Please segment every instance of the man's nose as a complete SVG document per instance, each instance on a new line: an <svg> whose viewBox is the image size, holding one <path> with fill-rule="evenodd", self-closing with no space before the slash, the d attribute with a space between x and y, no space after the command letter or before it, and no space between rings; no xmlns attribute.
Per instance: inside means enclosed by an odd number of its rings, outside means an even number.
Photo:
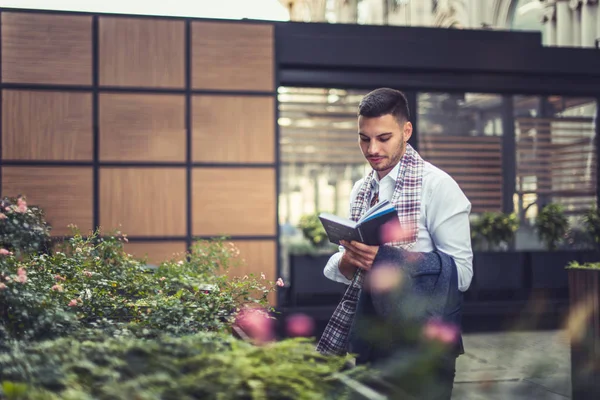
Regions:
<svg viewBox="0 0 600 400"><path fill-rule="evenodd" d="M375 141L371 141L368 148L368 154L377 154L378 150L378 145Z"/></svg>

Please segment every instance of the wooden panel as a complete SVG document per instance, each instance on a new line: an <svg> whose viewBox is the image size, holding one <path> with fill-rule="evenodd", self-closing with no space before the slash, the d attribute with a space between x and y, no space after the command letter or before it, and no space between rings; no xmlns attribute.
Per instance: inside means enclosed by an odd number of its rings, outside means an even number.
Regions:
<svg viewBox="0 0 600 400"><path fill-rule="evenodd" d="M100 159L104 161L185 161L186 150L185 117L185 97L177 95L149 94L112 94L102 93L100 97L99 105L100 131Z"/></svg>
<svg viewBox="0 0 600 400"><path fill-rule="evenodd" d="M8 196L25 195L29 204L39 206L45 211L47 220L52 226L52 236L70 235L71 231L68 225L73 223L85 234L93 228L93 201L92 197L93 181L93 175L92 168L70 167L21 167L3 166L2 171L2 196Z"/></svg>
<svg viewBox="0 0 600 400"><path fill-rule="evenodd" d="M92 94L71 92L21 91L4 90L3 94L2 107L2 155L3 159L80 161L87 160L92 161Z"/></svg>
<svg viewBox="0 0 600 400"><path fill-rule="evenodd" d="M104 230L118 228L130 236L182 236L186 234L186 210L185 169L171 168L102 168L100 172L100 223Z"/></svg>
<svg viewBox="0 0 600 400"><path fill-rule="evenodd" d="M193 100L193 160L201 162L256 163L269 163L274 162L275 143L274 120L274 97L226 96L195 96Z"/></svg>
<svg viewBox="0 0 600 400"><path fill-rule="evenodd" d="M215 235L275 235L276 231L275 169L268 168L195 168L192 175L193 193L193 234L201 236Z"/></svg>
<svg viewBox="0 0 600 400"><path fill-rule="evenodd" d="M166 242L129 242L124 245L124 250L129 253L140 259L147 258L147 263L155 265L159 265L164 261L174 259L179 261L185 259L186 245L185 241L170 241Z"/></svg>
<svg viewBox="0 0 600 400"><path fill-rule="evenodd" d="M261 273L264 273L266 280L273 284L277 280L276 271L276 264L277 254L275 241L265 240L248 240L244 241L232 241L240 253L237 266L230 270L229 276L233 276L242 277L246 275L254 274L257 279L261 279ZM273 293L269 295L269 300L272 305L275 305L276 297Z"/></svg>
<svg viewBox="0 0 600 400"><path fill-rule="evenodd" d="M91 16L84 16L3 12L2 17L2 78L4 82L25 83L71 84L92 85L92 47Z"/></svg>
<svg viewBox="0 0 600 400"><path fill-rule="evenodd" d="M196 22L192 22L192 84L195 89L250 90L263 91L274 91L273 26L266 24L252 24L217 22Z"/></svg>
<svg viewBox="0 0 600 400"><path fill-rule="evenodd" d="M185 84L185 27L183 21L152 19L128 18L113 18L101 17L99 21L100 40L99 49L99 77L101 85L117 86L156 87L174 87L183 88Z"/></svg>

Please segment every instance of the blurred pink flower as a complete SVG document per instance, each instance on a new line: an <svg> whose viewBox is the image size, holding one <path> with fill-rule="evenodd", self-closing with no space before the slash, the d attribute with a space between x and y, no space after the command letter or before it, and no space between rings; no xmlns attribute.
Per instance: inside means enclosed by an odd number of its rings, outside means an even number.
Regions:
<svg viewBox="0 0 600 400"><path fill-rule="evenodd" d="M3 283L0 283L0 290L2 290L6 289L7 286Z"/></svg>
<svg viewBox="0 0 600 400"><path fill-rule="evenodd" d="M78 302L77 303L77 299L72 299L68 304L69 307L73 307L77 306Z"/></svg>
<svg viewBox="0 0 600 400"><path fill-rule="evenodd" d="M85 270L84 269L83 273L86 277L90 277L94 274L92 272Z"/></svg>
<svg viewBox="0 0 600 400"><path fill-rule="evenodd" d="M51 287L51 290L61 292L63 292L63 286L59 284L56 284Z"/></svg>
<svg viewBox="0 0 600 400"><path fill-rule="evenodd" d="M400 224L399 220L395 219L395 220L388 222L382 226L380 234L383 242L386 243L402 241L406 238L412 233L402 228Z"/></svg>
<svg viewBox="0 0 600 400"><path fill-rule="evenodd" d="M159 281L163 281L166 280L166 277L162 276L164 277L159 278Z"/></svg>
<svg viewBox="0 0 600 400"><path fill-rule="evenodd" d="M284 281L283 282L282 278L278 278L276 282L276 285L280 287L281 287L285 286Z"/></svg>
<svg viewBox="0 0 600 400"><path fill-rule="evenodd" d="M248 308L239 312L236 318L236 324L249 336L257 343L264 343L273 340L274 336L274 327L273 321L269 316L267 312L261 309L252 309Z"/></svg>
<svg viewBox="0 0 600 400"><path fill-rule="evenodd" d="M9 250L2 248L0 250L0 255L12 255L12 251L11 253Z"/></svg>
<svg viewBox="0 0 600 400"><path fill-rule="evenodd" d="M0 213L0 220L2 219L6 219L7 217L4 213Z"/></svg>
<svg viewBox="0 0 600 400"><path fill-rule="evenodd" d="M265 280L266 278L265 274L262 272L261 273L261 279Z"/></svg>
<svg viewBox="0 0 600 400"><path fill-rule="evenodd" d="M369 289L374 292L388 292L400 287L403 281L403 276L401 271L397 268L390 266L383 265L372 270L369 277Z"/></svg>
<svg viewBox="0 0 600 400"><path fill-rule="evenodd" d="M315 328L315 324L312 318L304 314L299 314L290 315L286 320L286 330L289 336L301 336L306 337L311 336Z"/></svg>
<svg viewBox="0 0 600 400"><path fill-rule="evenodd" d="M444 344L451 344L456 342L458 338L459 332L458 328L453 324L444 322L437 318L432 318L427 322L423 328L423 333L426 339L434 341L438 341Z"/></svg>
<svg viewBox="0 0 600 400"><path fill-rule="evenodd" d="M27 277L26 270L23 268L19 268L17 272L17 276L16 281L22 283L26 283L27 281Z"/></svg>
<svg viewBox="0 0 600 400"><path fill-rule="evenodd" d="M58 280L62 281L66 281L66 278L63 277L57 274L57 275L54 276L55 280L60 281Z"/></svg>
<svg viewBox="0 0 600 400"><path fill-rule="evenodd" d="M27 205L26 201L22 198L18 198L17 201L17 211L21 213L25 213L27 210Z"/></svg>

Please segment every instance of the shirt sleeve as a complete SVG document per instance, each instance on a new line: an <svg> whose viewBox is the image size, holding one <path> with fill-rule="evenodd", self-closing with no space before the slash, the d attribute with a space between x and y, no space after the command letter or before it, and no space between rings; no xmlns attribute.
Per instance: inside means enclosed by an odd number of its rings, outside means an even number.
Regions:
<svg viewBox="0 0 600 400"><path fill-rule="evenodd" d="M339 271L339 264L343 254L344 250L344 246L339 246L339 251L331 256L326 265L324 269L324 274L328 279L348 285L352 282L348 279ZM355 183L351 191L350 197L349 214L351 213L351 208L354 201L358 193L358 191L363 180L361 179Z"/></svg>
<svg viewBox="0 0 600 400"><path fill-rule="evenodd" d="M444 173L434 183L428 190L428 197L426 206L428 230L435 247L453 258L457 268L459 290L464 292L469 288L473 275L473 269L472 265L473 255L471 246L470 225L469 216L471 209L471 204L454 179Z"/></svg>

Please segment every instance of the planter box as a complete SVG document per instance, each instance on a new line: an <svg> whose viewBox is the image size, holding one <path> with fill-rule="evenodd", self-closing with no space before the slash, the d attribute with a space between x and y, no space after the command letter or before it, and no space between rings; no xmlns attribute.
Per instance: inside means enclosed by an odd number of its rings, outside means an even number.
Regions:
<svg viewBox="0 0 600 400"><path fill-rule="evenodd" d="M521 252L474 252L473 265L473 280L470 288L467 292L467 298L474 300L492 300L518 297L525 288L524 283L524 254Z"/></svg>
<svg viewBox="0 0 600 400"><path fill-rule="evenodd" d="M337 305L343 294L348 287L344 284L332 281L325 276L323 270L332 254L324 254L322 255L290 255L290 286L288 291L287 306L295 307L300 306L322 306Z"/></svg>
<svg viewBox="0 0 600 400"><path fill-rule="evenodd" d="M589 314L582 326L581 337L573 336L571 342L571 358L572 400L593 400L600 399L600 270L568 269L570 301L570 314L574 315L584 309L588 310Z"/></svg>

